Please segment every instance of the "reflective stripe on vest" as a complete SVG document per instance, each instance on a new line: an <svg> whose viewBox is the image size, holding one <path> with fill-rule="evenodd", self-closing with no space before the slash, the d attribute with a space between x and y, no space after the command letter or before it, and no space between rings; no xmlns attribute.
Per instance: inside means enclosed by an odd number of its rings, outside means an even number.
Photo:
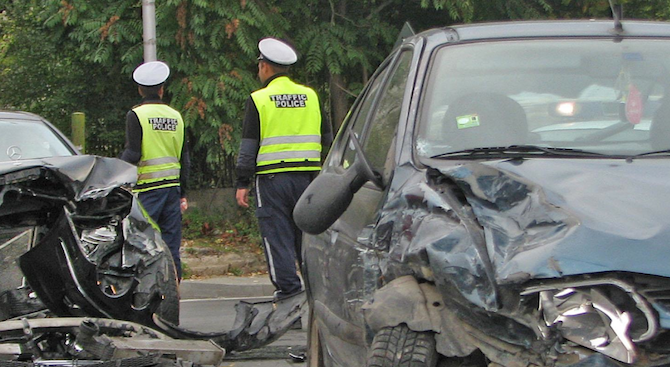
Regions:
<svg viewBox="0 0 670 367"><path fill-rule="evenodd" d="M271 81L268 86L255 92L251 95L258 110L260 122L260 136L259 149L256 161L256 170L259 174L292 171L320 171L321 145L321 116L318 96L311 88L295 83L285 76L281 76Z"/></svg>
<svg viewBox="0 0 670 367"><path fill-rule="evenodd" d="M132 108L138 117L142 131L142 145L141 159L138 165L138 181L133 191L139 192L166 187L179 186L180 171L181 167L180 161L184 138L184 122L180 113L167 105L163 104L145 104Z"/></svg>

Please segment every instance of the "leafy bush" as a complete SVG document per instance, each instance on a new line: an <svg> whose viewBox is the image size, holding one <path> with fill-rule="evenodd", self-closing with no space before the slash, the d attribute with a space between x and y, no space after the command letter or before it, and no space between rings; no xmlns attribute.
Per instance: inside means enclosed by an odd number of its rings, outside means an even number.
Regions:
<svg viewBox="0 0 670 367"><path fill-rule="evenodd" d="M196 208L192 208L184 213L182 219L182 235L183 239L196 239L205 236L209 236L213 234L215 228L223 228L223 219L220 214L208 214Z"/></svg>
<svg viewBox="0 0 670 367"><path fill-rule="evenodd" d="M195 240L209 238L212 247L235 247L236 244L243 244L256 243L260 247L260 232L258 227L257 220L250 210L239 209L228 215L221 213L207 213L197 208L193 208L184 213L182 221L182 236L184 240ZM204 241L199 241L200 245Z"/></svg>

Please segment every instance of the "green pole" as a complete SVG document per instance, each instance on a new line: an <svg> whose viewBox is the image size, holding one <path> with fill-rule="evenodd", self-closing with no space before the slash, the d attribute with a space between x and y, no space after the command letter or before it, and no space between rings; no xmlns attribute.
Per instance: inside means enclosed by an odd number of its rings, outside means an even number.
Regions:
<svg viewBox="0 0 670 367"><path fill-rule="evenodd" d="M83 154L85 154L85 114L81 112L74 112L72 115L72 139L74 144L79 150Z"/></svg>

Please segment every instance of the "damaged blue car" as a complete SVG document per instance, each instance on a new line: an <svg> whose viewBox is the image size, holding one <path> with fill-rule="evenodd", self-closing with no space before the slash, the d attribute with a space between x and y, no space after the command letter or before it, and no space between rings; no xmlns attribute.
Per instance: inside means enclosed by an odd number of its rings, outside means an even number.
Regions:
<svg viewBox="0 0 670 367"><path fill-rule="evenodd" d="M500 367L561 366L670 366L670 163L670 23L614 20L516 22L466 25L429 30L405 39L377 69L347 116L320 173L300 199L293 216L305 234L303 244L303 269L310 307L309 366L477 366Z"/></svg>

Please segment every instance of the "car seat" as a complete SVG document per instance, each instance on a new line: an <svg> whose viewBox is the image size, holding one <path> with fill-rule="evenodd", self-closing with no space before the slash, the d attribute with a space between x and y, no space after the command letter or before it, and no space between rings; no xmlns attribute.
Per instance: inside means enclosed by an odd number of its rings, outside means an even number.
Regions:
<svg viewBox="0 0 670 367"><path fill-rule="evenodd" d="M491 93L472 93L459 98L451 103L444 116L442 130L442 139L450 145L452 151L484 147L499 147L513 145L526 144L529 136L527 118L524 110L516 101L504 95Z"/></svg>

